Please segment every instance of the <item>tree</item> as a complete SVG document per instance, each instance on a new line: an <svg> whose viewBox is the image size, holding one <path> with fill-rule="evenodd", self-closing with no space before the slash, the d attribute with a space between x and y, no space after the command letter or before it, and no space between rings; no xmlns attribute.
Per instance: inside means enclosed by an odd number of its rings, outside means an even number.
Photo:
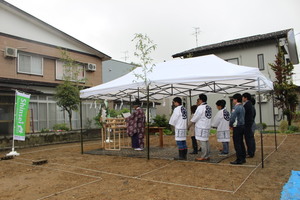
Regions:
<svg viewBox="0 0 300 200"><path fill-rule="evenodd" d="M283 115L287 117L288 123L290 126L292 121L296 108L298 104L297 87L295 84L293 84L292 78L294 66L293 67L292 63L285 64L284 55L281 49L279 49L278 54L274 57L276 57L275 63L271 64L268 64L272 67L271 68L275 73L274 90L275 102L275 106L282 110L283 111Z"/></svg>
<svg viewBox="0 0 300 200"><path fill-rule="evenodd" d="M70 130L72 130L72 111L77 111L79 107L80 99L80 92L81 86L80 88L79 82L83 80L77 78L80 72L81 73L83 69L79 67L79 64L69 56L68 52L64 50L61 50L62 56L62 57L61 61L64 63L63 68L63 84L61 84L56 87L56 91L55 95L54 95L57 101L57 105L62 108L68 113Z"/></svg>
<svg viewBox="0 0 300 200"><path fill-rule="evenodd" d="M144 35L140 33L136 33L132 41L136 41L136 46L135 44L136 52L133 54L140 59L141 63L139 64L142 68L142 74L133 74L138 78L136 79L142 78L140 79L144 80L146 86L148 85L148 81L147 74L152 71L154 65L152 64L151 64L153 60L150 56L151 53L156 49L157 45L155 44L153 44L153 42L146 34Z"/></svg>

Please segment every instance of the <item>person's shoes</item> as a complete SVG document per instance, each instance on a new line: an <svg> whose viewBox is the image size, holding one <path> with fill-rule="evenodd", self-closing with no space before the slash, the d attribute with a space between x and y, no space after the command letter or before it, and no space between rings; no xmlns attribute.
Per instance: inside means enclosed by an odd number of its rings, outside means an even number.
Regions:
<svg viewBox="0 0 300 200"><path fill-rule="evenodd" d="M192 151L194 152L190 152L189 154L198 154L198 152Z"/></svg>
<svg viewBox="0 0 300 200"><path fill-rule="evenodd" d="M138 151L142 151L144 149L140 148L135 148L134 150Z"/></svg>
<svg viewBox="0 0 300 200"><path fill-rule="evenodd" d="M209 156L208 158L203 158L199 157L201 158L195 158L195 161L202 162L209 161L210 160Z"/></svg>
<svg viewBox="0 0 300 200"><path fill-rule="evenodd" d="M180 157L174 157L174 160L187 160L187 159Z"/></svg>
<svg viewBox="0 0 300 200"><path fill-rule="evenodd" d="M223 157L228 156L228 153L220 153L217 155L221 156L225 156Z"/></svg>
<svg viewBox="0 0 300 200"><path fill-rule="evenodd" d="M247 155L246 158L253 158L255 156L253 155Z"/></svg>
<svg viewBox="0 0 300 200"><path fill-rule="evenodd" d="M239 160L236 160L229 163L235 165L240 165L247 162L245 161L247 160L241 160L243 161Z"/></svg>

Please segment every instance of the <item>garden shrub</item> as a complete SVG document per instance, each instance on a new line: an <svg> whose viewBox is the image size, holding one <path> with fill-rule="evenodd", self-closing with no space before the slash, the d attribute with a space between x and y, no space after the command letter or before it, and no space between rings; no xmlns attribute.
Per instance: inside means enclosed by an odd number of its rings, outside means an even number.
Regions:
<svg viewBox="0 0 300 200"><path fill-rule="evenodd" d="M288 129L288 121L287 120L283 120L280 122L279 129L281 133L285 133Z"/></svg>
<svg viewBox="0 0 300 200"><path fill-rule="evenodd" d="M165 128L170 130L170 126L168 121L166 117L167 116L163 114L162 116L158 115L157 114L155 118L153 118L153 124L152 122L151 126L156 127L165 127Z"/></svg>
<svg viewBox="0 0 300 200"><path fill-rule="evenodd" d="M265 130L267 128L267 124L265 123L258 123L256 126L258 130Z"/></svg>
<svg viewBox="0 0 300 200"><path fill-rule="evenodd" d="M46 128L42 128L41 131L41 133L45 133L50 132L50 130Z"/></svg>
<svg viewBox="0 0 300 200"><path fill-rule="evenodd" d="M53 130L58 131L58 130L65 131L69 131L69 127L67 127L66 123L61 123L63 124L56 124L53 126Z"/></svg>
<svg viewBox="0 0 300 200"><path fill-rule="evenodd" d="M291 125L291 126L288 127L288 131L294 132L293 133L298 131L298 127L296 126Z"/></svg>

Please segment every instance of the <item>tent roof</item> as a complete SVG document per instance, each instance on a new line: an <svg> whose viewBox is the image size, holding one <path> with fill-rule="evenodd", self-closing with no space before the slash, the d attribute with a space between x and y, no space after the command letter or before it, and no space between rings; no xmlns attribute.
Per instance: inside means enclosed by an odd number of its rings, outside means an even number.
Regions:
<svg viewBox="0 0 300 200"><path fill-rule="evenodd" d="M248 67L233 64L229 63L214 55L205 56L183 59L177 59L157 64L153 67L152 72L147 73L147 78L149 86L149 97L153 100L157 100L172 96L192 96L197 95L200 93L213 93L230 94L248 91L258 91L258 80L259 78L260 91L266 91L273 90L273 83L262 74L258 68ZM117 98L126 100L131 96L142 99L147 97L147 88L144 80L136 76L139 75L143 75L143 69L140 66L131 72L121 77L106 83L86 89L80 91L80 98L118 99Z"/></svg>

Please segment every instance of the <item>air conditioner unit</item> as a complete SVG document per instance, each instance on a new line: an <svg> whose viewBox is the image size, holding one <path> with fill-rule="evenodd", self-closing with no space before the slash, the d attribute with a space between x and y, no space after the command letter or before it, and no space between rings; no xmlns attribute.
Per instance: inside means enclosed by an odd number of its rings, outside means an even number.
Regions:
<svg viewBox="0 0 300 200"><path fill-rule="evenodd" d="M96 64L88 63L86 69L88 71L96 71Z"/></svg>
<svg viewBox="0 0 300 200"><path fill-rule="evenodd" d="M17 49L16 48L6 47L5 50L4 55L5 53L5 57L17 57Z"/></svg>

